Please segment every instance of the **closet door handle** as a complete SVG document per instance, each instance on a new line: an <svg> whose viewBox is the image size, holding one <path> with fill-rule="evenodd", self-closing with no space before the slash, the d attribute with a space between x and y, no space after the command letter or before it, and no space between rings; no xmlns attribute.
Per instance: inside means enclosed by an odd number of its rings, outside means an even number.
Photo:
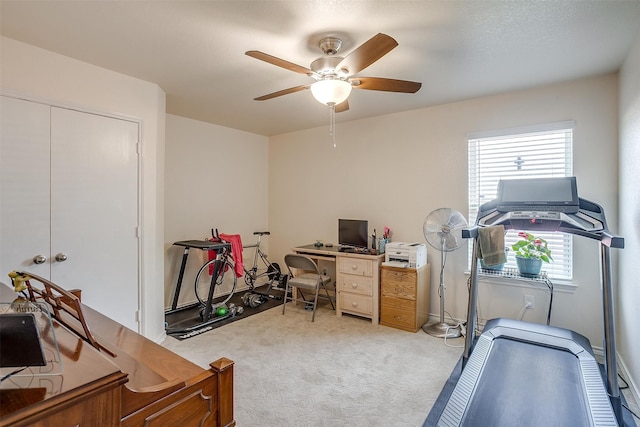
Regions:
<svg viewBox="0 0 640 427"><path fill-rule="evenodd" d="M67 255L63 253L59 253L55 256L55 260L59 262L63 262L67 260Z"/></svg>
<svg viewBox="0 0 640 427"><path fill-rule="evenodd" d="M45 256L41 255L38 255L33 258L34 265L35 264L41 264L45 263L47 259Z"/></svg>

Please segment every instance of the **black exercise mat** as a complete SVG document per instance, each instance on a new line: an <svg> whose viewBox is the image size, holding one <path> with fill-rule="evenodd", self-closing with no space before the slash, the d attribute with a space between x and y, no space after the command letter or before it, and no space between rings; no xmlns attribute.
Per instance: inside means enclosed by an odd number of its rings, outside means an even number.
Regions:
<svg viewBox="0 0 640 427"><path fill-rule="evenodd" d="M200 306L195 306L173 313L165 314L165 325L167 330L174 329L185 329L185 332L173 333L168 333L168 335L179 340L184 340L200 334L231 323L261 312L278 306L283 303L283 299L284 291L276 288L272 288L269 294L277 298L264 297L265 302L256 307L244 306L243 297L248 291L242 291L233 295L227 305L233 304L237 307L242 307L244 310L242 314L236 314L202 326L203 327L193 327L202 322L199 314ZM261 287L257 287L255 291L261 293L266 293L267 285ZM214 299L214 304L222 299Z"/></svg>

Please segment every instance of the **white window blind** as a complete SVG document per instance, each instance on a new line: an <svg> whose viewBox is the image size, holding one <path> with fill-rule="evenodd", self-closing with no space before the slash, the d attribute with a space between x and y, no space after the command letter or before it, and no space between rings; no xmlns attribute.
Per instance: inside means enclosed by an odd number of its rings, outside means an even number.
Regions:
<svg viewBox="0 0 640 427"><path fill-rule="evenodd" d="M572 162L572 146L573 122L563 122L527 128L515 129L469 135L468 143L469 171L469 224L475 224L479 206L496 198L498 181L502 179L560 177L573 175ZM543 269L551 279L572 280L572 236L563 233L537 232L531 234L546 240L552 252L553 261L549 264L543 263ZM504 238L507 249L519 239L517 235L519 230L510 230ZM516 267L512 250L508 257L507 267ZM472 245L469 245L469 260L471 260Z"/></svg>

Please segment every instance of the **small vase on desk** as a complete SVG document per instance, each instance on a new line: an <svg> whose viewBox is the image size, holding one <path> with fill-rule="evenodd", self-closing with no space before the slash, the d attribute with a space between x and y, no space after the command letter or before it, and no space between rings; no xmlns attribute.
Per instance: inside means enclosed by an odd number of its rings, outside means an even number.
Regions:
<svg viewBox="0 0 640 427"><path fill-rule="evenodd" d="M539 275L541 270L542 263L542 259L532 258L527 258L516 256L516 260L517 266L519 271L522 276L527 276L531 277Z"/></svg>
<svg viewBox="0 0 640 427"><path fill-rule="evenodd" d="M381 254L385 253L385 250L386 244L388 241L388 239L382 238L382 237L378 239L378 253Z"/></svg>

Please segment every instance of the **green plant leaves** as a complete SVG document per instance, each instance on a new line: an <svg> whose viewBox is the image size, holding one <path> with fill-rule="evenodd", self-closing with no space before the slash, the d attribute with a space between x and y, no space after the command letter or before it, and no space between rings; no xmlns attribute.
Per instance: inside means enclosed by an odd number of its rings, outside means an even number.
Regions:
<svg viewBox="0 0 640 427"><path fill-rule="evenodd" d="M517 234L523 239L510 246L515 252L515 256L525 258L541 259L543 262L550 263L553 259L551 255L551 251L548 247L546 240L536 237L531 234L523 232Z"/></svg>

